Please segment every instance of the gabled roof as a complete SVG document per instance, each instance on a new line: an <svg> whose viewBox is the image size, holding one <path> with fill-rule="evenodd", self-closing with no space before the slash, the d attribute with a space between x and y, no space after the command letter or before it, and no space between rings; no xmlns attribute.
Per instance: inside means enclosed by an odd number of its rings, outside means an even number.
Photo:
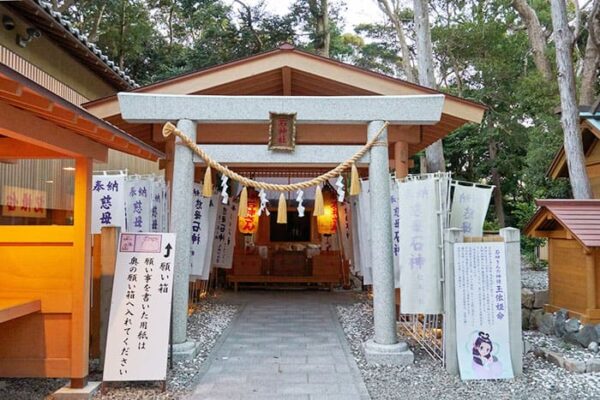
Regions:
<svg viewBox="0 0 600 400"><path fill-rule="evenodd" d="M127 90L139 86L124 70L120 68L111 60L93 43L58 12L54 10L51 2L40 0L23 0L1 3L10 7L16 12L26 18L49 37L89 68L117 88L121 90Z"/></svg>
<svg viewBox="0 0 600 400"><path fill-rule="evenodd" d="M600 200L561 200L536 200L536 204L540 207L524 229L525 234L536 237L548 237L550 232L558 228L557 224L568 232L585 248L600 247Z"/></svg>
<svg viewBox="0 0 600 400"><path fill-rule="evenodd" d="M600 113L592 114L588 112L580 112L580 121L584 154L588 155L592 150L600 138ZM546 173L546 175L552 179L555 179L559 177L568 177L568 171L564 146L561 146L552 161Z"/></svg>
<svg viewBox="0 0 600 400"><path fill-rule="evenodd" d="M179 76L132 90L137 93L168 94L236 95L305 96L406 95L441 94L441 92L392 77L296 49L292 45L286 44L276 49L248 57ZM417 126L409 148L409 154L413 154L465 124L471 122L480 123L486 108L483 104L444 94L445 98L441 121L434 125ZM106 119L126 131L159 148L164 145L153 139L152 124L130 124L121 118L118 100L116 95L92 101L82 105L96 116ZM362 138L357 143L364 142ZM220 137L227 137L226 133Z"/></svg>

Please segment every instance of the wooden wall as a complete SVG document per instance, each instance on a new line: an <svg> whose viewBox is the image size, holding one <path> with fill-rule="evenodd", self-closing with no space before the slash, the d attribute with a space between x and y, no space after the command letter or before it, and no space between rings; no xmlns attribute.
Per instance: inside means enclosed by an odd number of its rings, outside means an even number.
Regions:
<svg viewBox="0 0 600 400"><path fill-rule="evenodd" d="M74 226L0 226L0 297L41 299L41 312L25 316L0 324L0 377L59 377L82 378L88 375L89 331L90 256L90 231L89 222L90 208L91 160L79 157L76 161L75 183Z"/></svg>
<svg viewBox="0 0 600 400"><path fill-rule="evenodd" d="M594 140L594 143L588 154L586 156L586 167L594 196L596 199L600 198L600 147L597 140Z"/></svg>
<svg viewBox="0 0 600 400"><path fill-rule="evenodd" d="M552 306L563 308L583 314L586 312L587 305L586 292L586 258L581 246L575 239L565 239L551 238L549 241L549 279L550 297L549 302Z"/></svg>

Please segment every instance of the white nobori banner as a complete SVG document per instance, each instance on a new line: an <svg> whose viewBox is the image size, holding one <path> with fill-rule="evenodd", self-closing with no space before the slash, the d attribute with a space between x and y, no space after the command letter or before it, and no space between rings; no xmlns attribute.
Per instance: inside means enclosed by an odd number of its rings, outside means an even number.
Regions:
<svg viewBox="0 0 600 400"><path fill-rule="evenodd" d="M220 202L217 214L212 257L212 263L214 267L228 269L232 269L234 248L235 244L237 219L237 204L233 203L227 204Z"/></svg>
<svg viewBox="0 0 600 400"><path fill-rule="evenodd" d="M103 226L117 226L125 228L125 174L117 175L94 175L92 179L92 207L91 234L99 234Z"/></svg>
<svg viewBox="0 0 600 400"><path fill-rule="evenodd" d="M450 217L450 227L462 229L464 236L472 236L479 237L483 235L483 226L494 187L481 187L473 185L467 186L457 183L454 186L454 191Z"/></svg>
<svg viewBox="0 0 600 400"><path fill-rule="evenodd" d="M438 314L443 311L442 302L441 267L441 232L439 212L440 205L439 196L439 185L437 179L432 178L406 180L398 183L398 201L400 226L399 235L399 250L401 301L401 313L408 314Z"/></svg>

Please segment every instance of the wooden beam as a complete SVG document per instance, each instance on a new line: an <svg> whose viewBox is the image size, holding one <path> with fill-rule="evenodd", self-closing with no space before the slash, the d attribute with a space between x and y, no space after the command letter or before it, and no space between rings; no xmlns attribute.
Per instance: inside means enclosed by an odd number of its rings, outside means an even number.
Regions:
<svg viewBox="0 0 600 400"><path fill-rule="evenodd" d="M202 149L212 158L223 164L230 166L243 165L269 165L273 164L282 165L290 164L299 165L308 165L313 166L316 164L323 166L334 166L348 159L356 153L363 146L349 146L337 145L333 146L315 145L307 145L297 146L293 152L283 152L271 151L264 145L203 145ZM371 160L368 152L361 159L359 163L367 163ZM194 155L194 162L199 163L204 163L197 155Z"/></svg>
<svg viewBox="0 0 600 400"><path fill-rule="evenodd" d="M291 96L292 94L292 79L291 75L292 73L290 68L286 66L281 68L282 81L283 89L283 96Z"/></svg>
<svg viewBox="0 0 600 400"><path fill-rule="evenodd" d="M241 122L252 123L263 123L269 121L269 113L296 113L298 123L346 123L365 124L371 121L388 121L395 124L410 125L431 125L440 121L445 96L441 94L396 96L222 96L188 95L167 95L128 93L120 92L118 96L123 119L131 123L163 123L167 121L186 119L202 122L210 121L221 123Z"/></svg>
<svg viewBox="0 0 600 400"><path fill-rule="evenodd" d="M33 114L9 105L0 101L0 114L2 117L0 128L0 134L63 154L70 157L76 157L85 156L90 157L97 161L106 162L108 155L108 148L103 145L68 130L57 126L51 122L38 118Z"/></svg>
<svg viewBox="0 0 600 400"><path fill-rule="evenodd" d="M229 124L199 123L197 129L198 143L209 144L266 144L268 140L268 124ZM363 144L367 142L366 130L365 126L348 124L302 124L297 126L296 144ZM388 129L388 137L390 142L403 141L410 144L419 144L422 138L419 126L415 125L390 125ZM154 124L155 127L162 128L162 125ZM158 131L157 135L162 136L162 132Z"/></svg>
<svg viewBox="0 0 600 400"><path fill-rule="evenodd" d="M68 158L67 155L45 148L37 146L33 144L21 141L11 138L0 138L0 159L7 160L11 160L27 158Z"/></svg>

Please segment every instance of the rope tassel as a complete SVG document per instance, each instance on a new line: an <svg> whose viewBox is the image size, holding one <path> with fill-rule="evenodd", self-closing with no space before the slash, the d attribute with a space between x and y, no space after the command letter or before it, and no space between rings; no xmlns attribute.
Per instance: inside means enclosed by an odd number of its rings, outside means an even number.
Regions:
<svg viewBox="0 0 600 400"><path fill-rule="evenodd" d="M247 211L248 195L247 188L244 186L240 194L238 215L241 217L246 217L247 215Z"/></svg>
<svg viewBox="0 0 600 400"><path fill-rule="evenodd" d="M353 163L351 169L351 176L350 195L353 196L358 195L360 192L360 179L359 175L358 170L355 163Z"/></svg>
<svg viewBox="0 0 600 400"><path fill-rule="evenodd" d="M315 216L320 216L324 215L324 204L322 192L320 185L316 187L315 200L313 214Z"/></svg>
<svg viewBox="0 0 600 400"><path fill-rule="evenodd" d="M213 194L212 173L210 166L207 166L205 173L203 185L202 196L205 197L211 197Z"/></svg>
<svg viewBox="0 0 600 400"><path fill-rule="evenodd" d="M281 193L279 199L278 208L277 219L277 223L280 224L287 224L287 208L286 201L284 193Z"/></svg>

